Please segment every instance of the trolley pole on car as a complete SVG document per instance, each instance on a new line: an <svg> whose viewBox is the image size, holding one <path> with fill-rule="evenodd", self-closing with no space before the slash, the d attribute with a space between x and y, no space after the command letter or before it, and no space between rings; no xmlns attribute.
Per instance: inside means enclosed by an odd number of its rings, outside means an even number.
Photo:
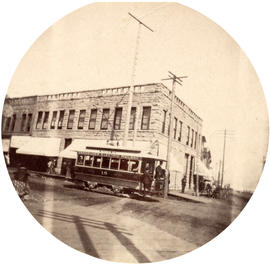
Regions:
<svg viewBox="0 0 270 265"><path fill-rule="evenodd" d="M124 134L123 145L126 146L127 144L129 128L131 111L133 98L134 88L134 83L136 71L137 62L139 45L140 44L141 26L145 26L144 27L152 32L154 31L140 20L130 13L128 13L130 16L138 22L138 26L136 42L135 47L135 52L132 69L131 81L131 85L130 85L128 94L127 113L125 127ZM136 122L137 124L137 119L135 119L134 134L135 136L136 134L135 129L137 129ZM139 110L136 110L136 114L138 111Z"/></svg>
<svg viewBox="0 0 270 265"><path fill-rule="evenodd" d="M162 79L163 81L168 80L172 80L172 85L171 98L170 109L169 134L168 138L167 151L167 163L166 165L167 173L165 177L164 194L164 199L166 199L168 195L168 191L169 183L168 184L170 171L171 161L171 150L172 140L173 128L174 108L175 88L175 84L177 83L182 86L182 78L187 78L187 76L185 76L177 77L176 75L169 71L169 78Z"/></svg>

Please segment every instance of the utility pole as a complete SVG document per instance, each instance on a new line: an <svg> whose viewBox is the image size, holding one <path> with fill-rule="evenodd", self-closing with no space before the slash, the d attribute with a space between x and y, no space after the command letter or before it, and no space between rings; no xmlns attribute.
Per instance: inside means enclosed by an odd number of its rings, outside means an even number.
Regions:
<svg viewBox="0 0 270 265"><path fill-rule="evenodd" d="M224 175L224 171L225 157L226 140L226 130L225 128L224 135L224 140L223 153L222 168L221 184L221 188L223 187Z"/></svg>
<svg viewBox="0 0 270 265"><path fill-rule="evenodd" d="M167 176L165 177L164 194L164 199L167 198L168 194L168 175L169 173L170 175L170 163L171 163L170 159L171 149L172 140L173 128L174 108L175 88L175 83L177 83L182 86L182 82L183 82L182 78L187 78L187 76L177 77L176 75L169 71L169 78L163 79L161 80L172 80L172 90L171 94L170 113L170 117L169 128L170 128L169 132L167 150L167 166L166 164L167 172L168 172Z"/></svg>
<svg viewBox="0 0 270 265"><path fill-rule="evenodd" d="M127 108L127 113L125 127L124 134L123 145L126 146L127 144L129 128L130 118L132 103L133 99L134 87L134 83L136 71L137 62L139 43L140 45L141 26L145 26L144 27L152 32L153 32L153 30L137 18L133 15L130 13L128 13L130 16L138 22L138 26L136 42L135 47L135 53L133 62L131 79L131 83L128 94L129 94ZM137 118L135 121L134 132L135 136L136 135L135 130L137 127L136 128ZM136 110L136 114L138 111L139 110Z"/></svg>
<svg viewBox="0 0 270 265"><path fill-rule="evenodd" d="M221 159L219 162L218 176L218 185L217 185L219 188L220 184L220 177L221 173L220 175L221 171L220 173L221 169Z"/></svg>

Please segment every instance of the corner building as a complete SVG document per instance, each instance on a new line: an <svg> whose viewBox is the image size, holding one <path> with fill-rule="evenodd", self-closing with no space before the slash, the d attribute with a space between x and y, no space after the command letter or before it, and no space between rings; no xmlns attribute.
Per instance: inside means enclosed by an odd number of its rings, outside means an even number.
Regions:
<svg viewBox="0 0 270 265"><path fill-rule="evenodd" d="M8 115L4 115L2 121L2 140L4 151L10 155L11 164L22 162L32 169L41 171L45 171L49 159L57 158L57 173L65 174L65 166L70 160L73 164L75 160L74 152L70 152L71 146L76 149L76 145L83 145L104 146L108 145L121 146L123 141L126 118L129 86L103 89L19 98L10 98L4 108L8 106L11 110ZM154 83L135 86L129 126L128 146L138 148L148 153L154 154L166 159L169 130L170 116L171 91L161 83ZM175 97L174 104L173 131L172 140L170 189L180 189L182 176L186 174L188 179L187 188L193 190L193 176L196 164L200 159L201 154L202 124L202 119L177 97Z"/></svg>

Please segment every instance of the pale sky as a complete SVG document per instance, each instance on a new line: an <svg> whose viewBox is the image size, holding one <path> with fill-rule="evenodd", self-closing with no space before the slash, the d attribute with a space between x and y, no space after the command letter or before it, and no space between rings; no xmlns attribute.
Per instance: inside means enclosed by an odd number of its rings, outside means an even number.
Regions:
<svg viewBox="0 0 270 265"><path fill-rule="evenodd" d="M92 4L76 11L60 20L46 31L33 45L23 58L15 72L8 91L9 96L22 96L65 92L121 86L130 84L132 66L137 28L137 23L127 14L130 12L145 22L154 32L142 28L138 62L135 80L137 84L158 82L167 77L168 70L180 75L188 75L182 87L177 86L177 95L203 119L203 130L206 136L213 155L213 167L222 158L223 138L219 131L226 128L233 132L233 136L228 137L225 162L225 183L230 183L236 188L253 190L261 174L263 157L266 153L268 141L268 118L264 94L255 71L246 56L239 47L226 32L206 17L188 8L176 3L137 3L104 3ZM170 88L171 82L163 82Z"/></svg>

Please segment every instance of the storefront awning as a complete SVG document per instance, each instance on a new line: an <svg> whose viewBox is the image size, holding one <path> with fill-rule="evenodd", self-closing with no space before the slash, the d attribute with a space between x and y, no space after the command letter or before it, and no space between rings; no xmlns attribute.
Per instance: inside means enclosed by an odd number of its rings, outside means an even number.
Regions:
<svg viewBox="0 0 270 265"><path fill-rule="evenodd" d="M29 142L32 137L30 136L12 136L11 138L10 147L13 148L19 148L23 146L24 145Z"/></svg>
<svg viewBox="0 0 270 265"><path fill-rule="evenodd" d="M10 140L11 139L2 139L2 144L3 152L9 152Z"/></svg>
<svg viewBox="0 0 270 265"><path fill-rule="evenodd" d="M60 141L62 140L59 138L49 138L31 137L29 141L15 152L18 154L33 155L41 156L54 157L58 157L59 155Z"/></svg>
<svg viewBox="0 0 270 265"><path fill-rule="evenodd" d="M206 167L206 165L200 160L198 160L197 165L195 163L195 169L194 174L199 174L197 175L204 176L210 178L212 175L212 171Z"/></svg>

